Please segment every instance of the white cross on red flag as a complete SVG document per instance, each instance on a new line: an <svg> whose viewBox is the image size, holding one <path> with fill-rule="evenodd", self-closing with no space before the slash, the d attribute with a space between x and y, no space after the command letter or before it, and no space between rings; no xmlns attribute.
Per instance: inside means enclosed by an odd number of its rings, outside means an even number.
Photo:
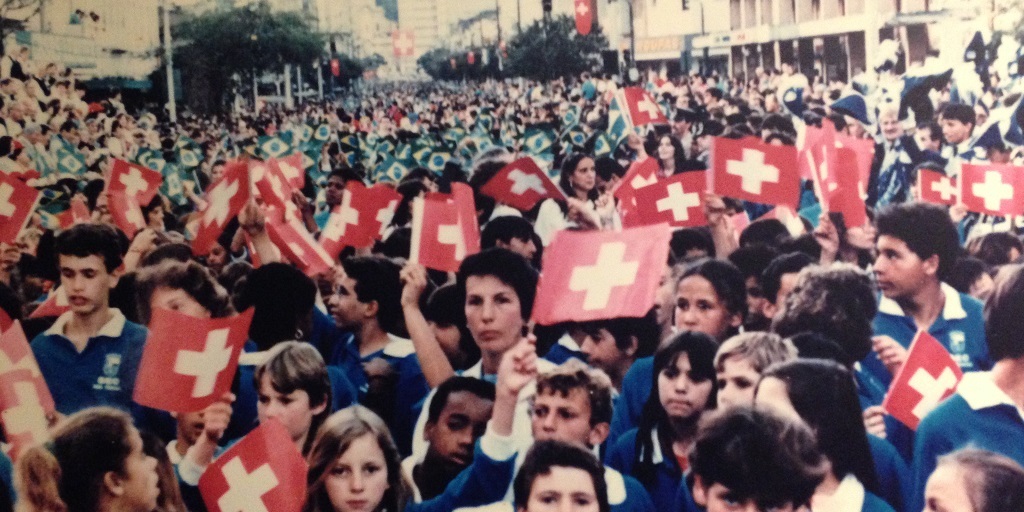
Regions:
<svg viewBox="0 0 1024 512"><path fill-rule="evenodd" d="M276 165L251 159L249 164L250 179L254 181L256 188L264 202L282 212L286 219L300 218L301 214L292 200L293 190L292 184Z"/></svg>
<svg viewBox="0 0 1024 512"><path fill-rule="evenodd" d="M1012 216L1024 214L1024 179L1022 175L1024 168L1010 165L986 164L974 164L962 163L958 182L960 202L966 206L968 211L999 216Z"/></svg>
<svg viewBox="0 0 1024 512"><path fill-rule="evenodd" d="M266 228L271 240L288 260L294 264L307 275L314 276L330 270L335 265L335 259L319 244L302 223L298 219L282 220L268 214Z"/></svg>
<svg viewBox="0 0 1024 512"><path fill-rule="evenodd" d="M113 159L111 174L108 184L107 193L118 192L137 200L139 205L148 205L156 195L163 180L162 174L155 170L119 159Z"/></svg>
<svg viewBox="0 0 1024 512"><path fill-rule="evenodd" d="M375 240L381 239L388 226L401 199L401 195L392 188L383 184L378 184L368 188L361 181L349 180L343 193L341 203L334 208L320 236L319 242L329 255L336 259L344 247L366 248L371 246Z"/></svg>
<svg viewBox="0 0 1024 512"><path fill-rule="evenodd" d="M133 239L137 233L146 227L146 221L137 198L128 196L123 192L114 192L112 191L108 193L108 209L114 223L129 239Z"/></svg>
<svg viewBox="0 0 1024 512"><path fill-rule="evenodd" d="M293 189L302 189L305 184L305 174L302 162L302 155L299 153L295 153L281 158L271 158L267 163L272 167L274 167L286 178Z"/></svg>
<svg viewBox="0 0 1024 512"><path fill-rule="evenodd" d="M196 318L172 310L154 309L149 326L149 331L139 368L133 399L142 405L172 412L199 412L216 401L230 389L238 363L238 357L247 339L253 312L251 308L241 314L225 318Z"/></svg>
<svg viewBox="0 0 1024 512"><path fill-rule="evenodd" d="M629 217L634 215L637 206L636 197L636 190L653 184L658 181L659 164L656 159L649 157L641 161L634 162L613 191L613 196L619 200L619 207L623 221L627 226L634 225Z"/></svg>
<svg viewBox="0 0 1024 512"><path fill-rule="evenodd" d="M0 374L0 421L3 425L7 441L11 446L11 457L16 460L24 450L32 446L41 444L49 440L48 417L54 409L47 409L46 400L51 398L45 383L41 377L34 377L29 370L15 370Z"/></svg>
<svg viewBox="0 0 1024 512"><path fill-rule="evenodd" d="M544 252L541 275L532 317L538 324L547 325L568 321L585 321L621 317L643 317L653 307L656 293L669 252L670 228L665 224L625 229L619 232L590 230L586 231L559 231Z"/></svg>
<svg viewBox="0 0 1024 512"><path fill-rule="evenodd" d="M925 331L919 331L910 346L906 361L896 375L884 400L882 405L889 414L915 431L923 418L938 404L953 393L963 374L959 366L946 349L933 337Z"/></svg>
<svg viewBox="0 0 1024 512"><path fill-rule="evenodd" d="M84 199L78 196L74 196L70 201L70 208L59 214L57 216L61 229L67 229L77 224L90 221L90 213Z"/></svg>
<svg viewBox="0 0 1024 512"><path fill-rule="evenodd" d="M36 360L31 350L29 343L19 321L14 321L12 325L0 335L0 375L22 371L28 372L30 378L34 380L39 391L39 403L45 411L52 412L56 410L54 401L48 390Z"/></svg>
<svg viewBox="0 0 1024 512"><path fill-rule="evenodd" d="M525 212L530 210L540 201L546 198L564 198L564 194L548 177L531 157L523 157L505 166L480 188L481 193L490 196L496 200Z"/></svg>
<svg viewBox="0 0 1024 512"><path fill-rule="evenodd" d="M307 464L284 426L277 419L268 419L223 453L204 471L199 481L199 489L207 509L212 512L300 512L305 501Z"/></svg>
<svg viewBox="0 0 1024 512"><path fill-rule="evenodd" d="M660 105L644 90L638 87L627 87L623 89L623 96L628 107L631 121L633 126L640 126L648 124L668 124L669 121L663 112Z"/></svg>
<svg viewBox="0 0 1024 512"><path fill-rule="evenodd" d="M61 287L57 287L51 291L47 298L38 306L37 306L29 316L30 319L52 317L58 316L70 310L70 304L65 290Z"/></svg>
<svg viewBox="0 0 1024 512"><path fill-rule="evenodd" d="M27 185L16 177L6 173L0 173L0 242L11 244L15 243L18 235L26 225L38 201L41 194L38 190Z"/></svg>
<svg viewBox="0 0 1024 512"><path fill-rule="evenodd" d="M800 183L797 161L797 149L792 146L777 146L766 144L755 138L733 139L714 137L711 146L707 188L709 192L724 196L765 204L785 204L795 208L799 205Z"/></svg>
<svg viewBox="0 0 1024 512"><path fill-rule="evenodd" d="M472 191L467 185L456 183L452 185L452 194L428 194L427 197L414 199L412 205L412 234L410 262L422 264L428 268L449 272L457 271L464 258L480 251L480 237Z"/></svg>
<svg viewBox="0 0 1024 512"><path fill-rule="evenodd" d="M413 32L409 30L394 30L392 33L393 52L395 57L408 57L414 55L415 45Z"/></svg>
<svg viewBox="0 0 1024 512"><path fill-rule="evenodd" d="M226 226L230 219L238 214L250 197L251 189L248 174L248 166L243 162L233 161L226 165L222 178L210 186L206 193L207 206L199 212L200 217L196 234L192 242L193 254L200 256L208 254L210 250Z"/></svg>
<svg viewBox="0 0 1024 512"><path fill-rule="evenodd" d="M952 206L957 203L959 191L956 178L948 177L941 172L928 169L920 169L918 172L918 199L923 202Z"/></svg>
<svg viewBox="0 0 1024 512"><path fill-rule="evenodd" d="M636 190L636 214L628 217L646 225L666 223L673 227L694 227L707 225L703 207L703 199L706 183L705 171L688 171L659 181L654 184Z"/></svg>
<svg viewBox="0 0 1024 512"><path fill-rule="evenodd" d="M575 0L574 3L575 19L577 32L581 35L586 35L590 33L593 21L593 12L591 2L591 0Z"/></svg>

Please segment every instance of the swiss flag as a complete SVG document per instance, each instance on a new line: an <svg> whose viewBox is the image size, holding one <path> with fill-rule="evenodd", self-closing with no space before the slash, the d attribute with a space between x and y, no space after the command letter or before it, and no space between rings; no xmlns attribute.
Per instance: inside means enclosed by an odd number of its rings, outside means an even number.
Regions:
<svg viewBox="0 0 1024 512"><path fill-rule="evenodd" d="M0 376L16 372L26 372L29 379L33 381L38 391L39 398L38 403L47 413L55 411L55 403L47 388L36 360L30 348L29 343L19 321L14 321L12 325L0 335ZM10 403L1 401L0 405Z"/></svg>
<svg viewBox="0 0 1024 512"><path fill-rule="evenodd" d="M340 204L334 208L320 236L320 244L333 258L337 258L343 248L347 246L358 248L370 247L375 240L382 238L385 229L389 226L401 197L393 188L380 184L368 188L361 182L351 179L347 184Z"/></svg>
<svg viewBox="0 0 1024 512"><path fill-rule="evenodd" d="M305 184L305 174L302 162L302 155L299 153L295 153L281 158L271 158L268 162L271 166L276 168L288 181L291 186L295 189L302 189Z"/></svg>
<svg viewBox="0 0 1024 512"><path fill-rule="evenodd" d="M1024 178L1022 178L1022 168L1010 165L984 164L979 165L962 163L958 184L960 201L972 212L1001 216L1012 216L1024 214Z"/></svg>
<svg viewBox="0 0 1024 512"><path fill-rule="evenodd" d="M90 221L90 213L85 202L81 197L75 196L70 201L70 208L59 214L57 216L61 229L67 229L77 224Z"/></svg>
<svg viewBox="0 0 1024 512"><path fill-rule="evenodd" d="M128 236L129 239L134 238L135 234L146 227L146 221L137 199L126 195L122 192L110 192L108 195L108 208L115 225Z"/></svg>
<svg viewBox="0 0 1024 512"><path fill-rule="evenodd" d="M544 252L541 276L532 317L538 324L547 325L568 321L585 321L621 317L643 317L653 307L656 293L669 250L670 228L664 224L626 229L620 232L602 231L560 231Z"/></svg>
<svg viewBox="0 0 1024 512"><path fill-rule="evenodd" d="M465 257L480 251L480 238L472 192L467 185L456 183L452 185L452 195L430 194L425 198L414 199L412 205L412 235L410 261L414 263L420 263L429 268L444 271L456 272Z"/></svg>
<svg viewBox="0 0 1024 512"><path fill-rule="evenodd" d="M199 489L207 509L211 512L300 512L305 501L307 464L284 426L277 419L268 419L218 457L203 473L199 481Z"/></svg>
<svg viewBox="0 0 1024 512"><path fill-rule="evenodd" d="M3 425L7 440L12 446L11 452L12 458L17 459L24 450L32 446L41 444L49 440L48 422L47 417L52 411L52 400L43 378L34 376L27 370L16 370L0 374L0 421ZM47 409L46 399L51 407Z"/></svg>
<svg viewBox="0 0 1024 512"><path fill-rule="evenodd" d="M39 191L27 185L16 177L6 173L0 173L0 242L14 244L18 235L27 223L41 195Z"/></svg>
<svg viewBox="0 0 1024 512"><path fill-rule="evenodd" d="M247 339L253 312L251 308L242 314L226 318L209 319L193 317L169 310L157 309L153 312L135 386L134 400L142 405L173 412L198 412L216 401L230 389L238 363L238 357Z"/></svg>
<svg viewBox="0 0 1024 512"><path fill-rule="evenodd" d="M548 177L531 157L523 157L505 166L488 181L479 191L503 203L523 211L529 211L540 201L546 198L555 197L564 198L564 194Z"/></svg>
<svg viewBox="0 0 1024 512"><path fill-rule="evenodd" d="M118 192L127 197L136 199L139 205L146 205L156 196L163 179L162 174L155 170L119 159L114 159L109 183L107 189L108 193Z"/></svg>
<svg viewBox="0 0 1024 512"><path fill-rule="evenodd" d="M408 57L414 55L415 45L413 32L406 30L394 30L392 33L393 52L395 57Z"/></svg>
<svg viewBox="0 0 1024 512"><path fill-rule="evenodd" d="M933 337L925 331L919 331L910 346L906 361L895 377L885 398L882 405L889 414L915 431L922 419L939 403L954 392L963 374L959 366L946 349Z"/></svg>
<svg viewBox="0 0 1024 512"><path fill-rule="evenodd" d="M859 181L862 185L865 192L869 181L870 171L875 151L875 142L871 139L861 139L852 137L841 133L836 133L836 142L838 147L851 149L856 160L856 168L858 173Z"/></svg>
<svg viewBox="0 0 1024 512"><path fill-rule="evenodd" d="M374 240L381 240L391 223L402 196L393 188L381 182L367 189L367 209L373 213L373 217L368 219L368 232L372 233ZM357 202L359 208L364 209L363 204Z"/></svg>
<svg viewBox="0 0 1024 512"><path fill-rule="evenodd" d="M799 202L800 182L798 173L796 148L792 146L776 146L762 143L759 139L748 137L738 140L718 137L712 139L710 155L707 190L719 195L765 204L785 204L796 208Z"/></svg>
<svg viewBox="0 0 1024 512"><path fill-rule="evenodd" d="M622 212L624 222L628 219L636 209L636 190L653 184L658 181L658 173L660 169L656 159L649 157L644 160L632 163L629 169L613 192L613 196L619 200L619 208Z"/></svg>
<svg viewBox="0 0 1024 512"><path fill-rule="evenodd" d="M313 276L325 272L334 266L335 260L314 238L298 219L282 220L268 216L267 226L267 232L271 240L286 258L300 268L306 275Z"/></svg>
<svg viewBox="0 0 1024 512"><path fill-rule="evenodd" d="M633 126L639 126L649 124L668 124L668 120L658 103L644 90L638 87L625 87L623 91L624 98L628 106Z"/></svg>
<svg viewBox="0 0 1024 512"><path fill-rule="evenodd" d="M661 180L654 184L636 190L637 215L631 215L630 218L636 218L644 225L667 223L673 227L693 227L706 225L707 221L703 209L703 197L706 184L705 171L690 171Z"/></svg>
<svg viewBox="0 0 1024 512"><path fill-rule="evenodd" d="M593 16L591 0L575 0L574 5L576 26L577 32L581 35L586 35L590 33L592 26Z"/></svg>
<svg viewBox="0 0 1024 512"><path fill-rule="evenodd" d="M200 216L197 232L192 242L193 254L199 256L208 254L230 219L238 214L250 197L250 185L248 175L248 166L243 162L234 161L228 164L221 179L210 186L206 193L207 206L199 212Z"/></svg>
<svg viewBox="0 0 1024 512"><path fill-rule="evenodd" d="M28 317L32 319L59 316L65 312L70 310L69 300L65 290L61 286L51 290L49 295Z"/></svg>
<svg viewBox="0 0 1024 512"><path fill-rule="evenodd" d="M856 155L852 149L841 147L836 149L833 171L828 178L820 181L818 187L825 198L823 204L828 212L837 212L843 215L844 223L849 227L858 227L863 226L869 221L866 212L866 207L862 193L863 188L859 178Z"/></svg>
<svg viewBox="0 0 1024 512"><path fill-rule="evenodd" d="M257 189L264 202L283 212L286 219L300 218L298 210L292 200L293 188L291 182L283 175L278 166L255 160L249 160L250 179L254 181Z"/></svg>
<svg viewBox="0 0 1024 512"><path fill-rule="evenodd" d="M959 191L956 178L948 177L940 172L928 169L920 169L918 175L918 199L923 202L946 205L955 205L958 199Z"/></svg>

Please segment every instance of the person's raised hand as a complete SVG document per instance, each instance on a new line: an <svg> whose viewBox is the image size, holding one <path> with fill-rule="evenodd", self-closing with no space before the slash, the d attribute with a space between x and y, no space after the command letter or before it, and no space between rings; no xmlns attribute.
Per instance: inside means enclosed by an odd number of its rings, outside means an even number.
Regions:
<svg viewBox="0 0 1024 512"><path fill-rule="evenodd" d="M403 285L401 297L401 303L403 307L419 307L419 302L428 282L426 269L423 265L411 262L407 262L400 273L400 279Z"/></svg>
<svg viewBox="0 0 1024 512"><path fill-rule="evenodd" d="M508 396L514 397L536 377L537 369L536 337L531 334L521 338L517 344L503 354L498 370L497 381L497 388L498 392Z"/></svg>
<svg viewBox="0 0 1024 512"><path fill-rule="evenodd" d="M262 210L258 207L254 201L250 200L243 207L239 213L238 220L240 227L246 231L251 237L262 233L265 229L266 218Z"/></svg>
<svg viewBox="0 0 1024 512"><path fill-rule="evenodd" d="M867 433L882 439L886 439L886 428L884 420L886 413L885 409L880 406L872 406L867 408L863 412L863 419Z"/></svg>
<svg viewBox="0 0 1024 512"><path fill-rule="evenodd" d="M896 375L907 359L908 354L908 350L891 337L884 335L880 335L872 337L872 347L885 367L889 370L892 375Z"/></svg>
<svg viewBox="0 0 1024 512"><path fill-rule="evenodd" d="M221 396L219 400L208 406L203 411L203 420L204 424L203 435L210 441L215 443L220 440L228 426L233 411L232 404L236 398L234 394L228 392Z"/></svg>

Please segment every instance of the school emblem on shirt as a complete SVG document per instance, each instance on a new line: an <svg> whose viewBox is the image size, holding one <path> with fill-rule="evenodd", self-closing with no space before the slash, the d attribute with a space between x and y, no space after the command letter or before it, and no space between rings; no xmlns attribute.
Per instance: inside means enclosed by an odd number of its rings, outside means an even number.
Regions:
<svg viewBox="0 0 1024 512"><path fill-rule="evenodd" d="M123 356L119 353L112 353L106 355L105 361L102 370L102 375L99 376L94 386L94 390L111 391L121 391L120 379L118 375Z"/></svg>
<svg viewBox="0 0 1024 512"><path fill-rule="evenodd" d="M963 354L966 350L966 337L964 331L951 331L949 335L949 349L952 354Z"/></svg>

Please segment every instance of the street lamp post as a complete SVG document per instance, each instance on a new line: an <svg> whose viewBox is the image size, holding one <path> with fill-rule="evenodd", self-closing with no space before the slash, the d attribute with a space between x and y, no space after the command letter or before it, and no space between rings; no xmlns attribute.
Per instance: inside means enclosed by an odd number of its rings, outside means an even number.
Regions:
<svg viewBox="0 0 1024 512"><path fill-rule="evenodd" d="M163 33L164 45L165 69L167 86L168 100L167 105L169 118L172 123L175 123L177 119L177 113L174 82L172 53L173 49L171 39L170 20L169 11L170 9L168 0L162 0Z"/></svg>

